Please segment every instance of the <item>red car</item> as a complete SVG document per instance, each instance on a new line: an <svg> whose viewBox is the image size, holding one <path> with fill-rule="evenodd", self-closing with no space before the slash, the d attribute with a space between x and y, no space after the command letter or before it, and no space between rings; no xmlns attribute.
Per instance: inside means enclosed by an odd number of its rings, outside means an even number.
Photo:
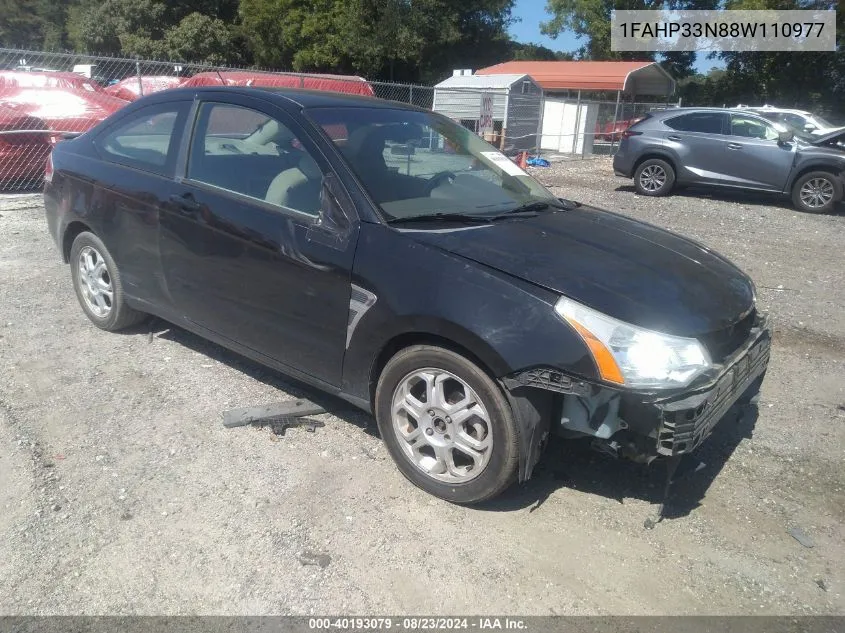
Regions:
<svg viewBox="0 0 845 633"><path fill-rule="evenodd" d="M595 129L595 140L610 142L620 141L622 133L632 125L643 119L641 117L631 119L619 120L615 122L611 120L602 126L597 123Z"/></svg>
<svg viewBox="0 0 845 633"><path fill-rule="evenodd" d="M23 87L13 84L0 82L0 105L11 105L20 111L43 120L49 129L60 134L66 132L84 132L126 105L127 101L113 97L101 91L63 87Z"/></svg>
<svg viewBox="0 0 845 633"><path fill-rule="evenodd" d="M185 78L173 76L142 76L139 86L139 80L137 76L129 76L118 82L105 88L104 92L110 95L129 101L134 101L142 96L169 89L180 87L186 80Z"/></svg>
<svg viewBox="0 0 845 633"><path fill-rule="evenodd" d="M66 72L35 72L13 71L0 71L0 91L10 87L27 88L57 88L98 93L103 92L102 86L86 77L76 73Z"/></svg>
<svg viewBox="0 0 845 633"><path fill-rule="evenodd" d="M86 131L129 103L106 94L98 84L76 73L0 71L0 145L0 181L5 187L23 185L26 181L40 178L43 174L46 159L51 147L64 133Z"/></svg>
<svg viewBox="0 0 845 633"><path fill-rule="evenodd" d="M235 71L233 72L205 72L195 75L183 83L183 87L193 87L223 85L232 86L240 86L302 88L307 89L338 92L366 96L375 96L372 86L362 77L324 74L305 76L245 71Z"/></svg>
<svg viewBox="0 0 845 633"><path fill-rule="evenodd" d="M52 147L48 129L44 121L29 115L20 108L10 105L0 106L0 189L19 188L40 180L43 175L46 161Z"/></svg>

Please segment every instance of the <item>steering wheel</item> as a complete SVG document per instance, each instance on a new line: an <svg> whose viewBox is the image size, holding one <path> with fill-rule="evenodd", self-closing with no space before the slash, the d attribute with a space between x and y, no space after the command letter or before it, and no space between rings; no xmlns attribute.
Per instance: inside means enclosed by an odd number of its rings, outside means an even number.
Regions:
<svg viewBox="0 0 845 633"><path fill-rule="evenodd" d="M426 195L430 196L433 191L443 183L443 181L453 181L456 177L455 173L445 170L437 173L428 180L426 184L426 190L425 188Z"/></svg>

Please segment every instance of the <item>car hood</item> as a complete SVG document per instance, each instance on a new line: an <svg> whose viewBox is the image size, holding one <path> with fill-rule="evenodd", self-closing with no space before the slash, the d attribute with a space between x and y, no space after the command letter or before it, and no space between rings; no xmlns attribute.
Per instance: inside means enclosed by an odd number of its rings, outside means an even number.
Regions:
<svg viewBox="0 0 845 633"><path fill-rule="evenodd" d="M749 313L754 301L753 283L746 275L722 256L699 244L668 231L612 213L589 207L582 206L572 211L542 212L535 216L500 220L487 224L428 230L416 227L399 229L409 237L568 297L621 320L657 331L683 336L695 336L729 327Z"/></svg>
<svg viewBox="0 0 845 633"><path fill-rule="evenodd" d="M839 127L837 128L833 128L826 130L822 133L815 135L813 135L809 142L814 145L821 145L837 139L837 138L845 136L845 127Z"/></svg>

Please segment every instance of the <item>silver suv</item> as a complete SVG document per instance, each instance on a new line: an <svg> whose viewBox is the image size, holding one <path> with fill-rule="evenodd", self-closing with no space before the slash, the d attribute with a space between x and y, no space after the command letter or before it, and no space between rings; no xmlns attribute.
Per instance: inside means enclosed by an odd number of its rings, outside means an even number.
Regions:
<svg viewBox="0 0 845 633"><path fill-rule="evenodd" d="M712 108L676 108L651 113L623 133L618 152L614 157L613 166L617 175L633 179L637 193L650 196L668 195L676 185L704 185L772 192L790 195L797 209L817 213L830 212L843 197L843 173L845 169L845 129L839 129L825 135L801 135L750 112Z"/></svg>

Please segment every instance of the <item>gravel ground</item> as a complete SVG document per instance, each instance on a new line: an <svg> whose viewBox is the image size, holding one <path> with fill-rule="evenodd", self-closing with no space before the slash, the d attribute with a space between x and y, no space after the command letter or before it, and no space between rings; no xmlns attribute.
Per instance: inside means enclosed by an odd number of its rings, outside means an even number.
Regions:
<svg viewBox="0 0 845 633"><path fill-rule="evenodd" d="M531 482L480 508L455 507L416 490L396 471L367 416L334 399L321 399L336 415L314 416L326 425L313 433L293 428L281 437L268 428L223 429L222 411L306 395L297 384L185 332L158 322L124 334L107 334L90 325L77 304L66 269L47 234L38 196L2 196L0 210L0 614L309 614L313 613L714 614L845 614L845 477L843 455L845 443L845 293L845 217L797 214L785 201L747 196L712 196L691 192L660 200L640 197L601 160L564 163L535 173L561 195L611 209L690 235L729 256L753 276L776 329L773 357L759 406L722 425L700 452L708 467L677 484L668 519L651 531L642 528L660 495L661 473L587 452L577 445L552 444Z"/></svg>

